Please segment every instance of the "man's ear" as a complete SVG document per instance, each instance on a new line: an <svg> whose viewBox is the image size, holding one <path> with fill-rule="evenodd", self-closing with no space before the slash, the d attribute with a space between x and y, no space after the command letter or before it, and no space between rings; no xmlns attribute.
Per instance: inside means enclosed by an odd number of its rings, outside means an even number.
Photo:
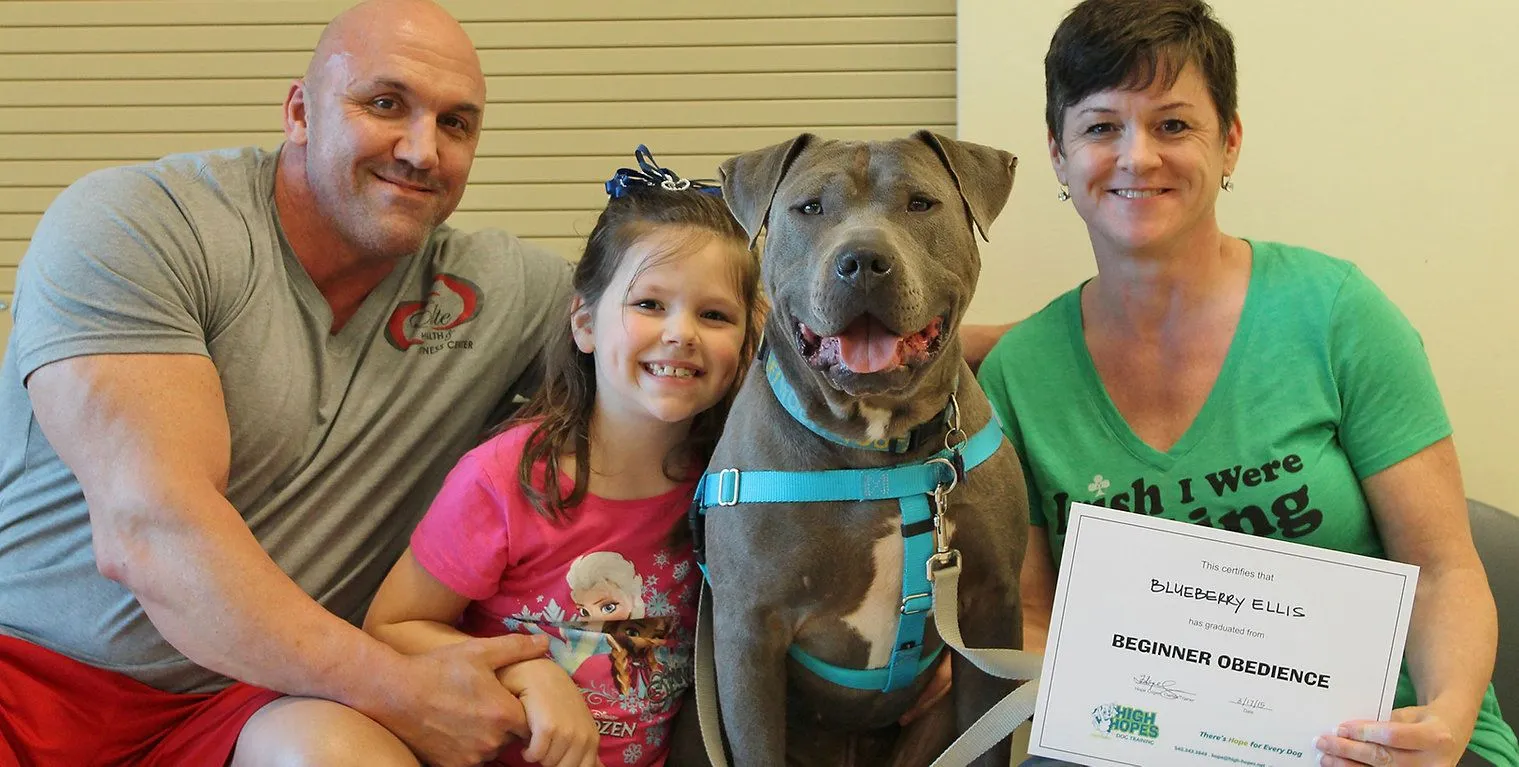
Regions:
<svg viewBox="0 0 1519 767"><path fill-rule="evenodd" d="M572 337L578 349L583 353L589 354L594 352L593 319L593 307L583 301L581 296L575 295L572 300L570 320Z"/></svg>
<svg viewBox="0 0 1519 767"><path fill-rule="evenodd" d="M974 226L986 241L989 227L1005 205L1012 187L1018 158L1008 152L983 145L955 140L924 130L913 135L928 144L943 162L954 180Z"/></svg>
<svg viewBox="0 0 1519 767"><path fill-rule="evenodd" d="M722 163L718 172L724 198L733 214L749 236L749 248L753 247L768 217L775 194L783 177L794 159L817 137L804 132L792 140L732 157Z"/></svg>
<svg viewBox="0 0 1519 767"><path fill-rule="evenodd" d="M293 144L305 146L307 140L308 118L307 113L306 88L304 80L298 78L292 82L285 100L283 112L285 137Z"/></svg>

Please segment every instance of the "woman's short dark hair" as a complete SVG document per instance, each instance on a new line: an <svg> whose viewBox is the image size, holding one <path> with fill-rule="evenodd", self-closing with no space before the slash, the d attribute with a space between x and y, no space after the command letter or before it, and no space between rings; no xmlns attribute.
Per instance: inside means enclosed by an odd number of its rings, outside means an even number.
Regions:
<svg viewBox="0 0 1519 767"><path fill-rule="evenodd" d="M1220 121L1220 134L1226 134L1237 113L1237 74L1233 39L1204 0L1085 0L1073 8L1055 31L1045 59L1047 128L1061 144L1065 110L1094 93L1110 89L1145 90L1159 78L1165 88L1171 88L1187 64L1195 64L1205 79Z"/></svg>

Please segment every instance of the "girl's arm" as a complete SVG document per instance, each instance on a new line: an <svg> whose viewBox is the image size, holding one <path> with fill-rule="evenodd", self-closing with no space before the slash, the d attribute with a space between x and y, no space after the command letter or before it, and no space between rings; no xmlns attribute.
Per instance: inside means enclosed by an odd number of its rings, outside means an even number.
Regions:
<svg viewBox="0 0 1519 767"><path fill-rule="evenodd" d="M1337 737L1326 739L1332 754L1351 760L1335 764L1378 764L1382 753L1421 752L1440 757L1445 764L1455 764L1468 742L1493 671L1497 634L1496 610L1486 575L1473 543L1456 452L1448 437L1361 482L1389 558L1421 567L1406 646L1406 660L1419 697L1418 705L1393 711L1390 722L1348 722L1340 726Z"/></svg>
<svg viewBox="0 0 1519 767"><path fill-rule="evenodd" d="M506 667L498 671L498 677L507 690L520 698L525 709L531 734L522 755L525 760L549 767L599 767L599 729L578 686L554 660L536 659Z"/></svg>
<svg viewBox="0 0 1519 767"><path fill-rule="evenodd" d="M404 654L420 654L438 647L463 641L471 637L454 626L471 600L454 592L421 566L408 547L384 580L366 614L363 627L366 632Z"/></svg>
<svg viewBox="0 0 1519 767"><path fill-rule="evenodd" d="M496 672L505 689L521 701L527 728L514 734L528 740L523 757L544 766L591 767L597 764L599 732L579 690L568 674L551 659L541 658L505 666ZM409 547L384 580L366 615L363 629L402 653L417 654L471 638L454 626L471 600L453 591L420 565Z"/></svg>

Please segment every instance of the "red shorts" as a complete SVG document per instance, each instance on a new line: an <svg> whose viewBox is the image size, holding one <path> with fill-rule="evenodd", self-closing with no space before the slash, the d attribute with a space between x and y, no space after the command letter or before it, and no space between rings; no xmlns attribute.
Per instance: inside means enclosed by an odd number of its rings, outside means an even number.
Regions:
<svg viewBox="0 0 1519 767"><path fill-rule="evenodd" d="M99 669L18 639L0 636L0 767L47 767L59 765L222 767L229 760L244 723L263 706L279 697L280 693L240 683L213 694L179 694L160 691L118 673Z"/></svg>

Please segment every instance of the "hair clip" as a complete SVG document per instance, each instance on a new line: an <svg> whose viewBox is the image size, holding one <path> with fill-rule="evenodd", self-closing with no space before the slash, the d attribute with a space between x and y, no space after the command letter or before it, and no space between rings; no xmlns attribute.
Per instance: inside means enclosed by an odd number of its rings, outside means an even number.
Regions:
<svg viewBox="0 0 1519 767"><path fill-rule="evenodd" d="M613 177L605 182L606 193L615 200L635 189L657 187L671 191L684 191L688 190L721 196L721 186L711 179L683 179L672 171L658 165L645 145L639 145L634 153L640 169L619 168Z"/></svg>

